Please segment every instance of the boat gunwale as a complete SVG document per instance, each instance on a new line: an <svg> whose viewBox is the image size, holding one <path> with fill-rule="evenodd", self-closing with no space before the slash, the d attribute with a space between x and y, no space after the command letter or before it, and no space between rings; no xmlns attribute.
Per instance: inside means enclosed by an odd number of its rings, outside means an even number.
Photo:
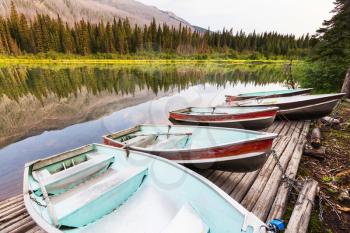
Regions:
<svg viewBox="0 0 350 233"><path fill-rule="evenodd" d="M184 119L178 120L174 118L171 119L173 119L180 122L187 122L204 123L212 124L229 123L235 123L249 121L256 121L268 119L273 118L275 118L278 112L278 110L275 115L271 116L255 118L250 118L234 120L230 120L210 121L190 120Z"/></svg>
<svg viewBox="0 0 350 233"><path fill-rule="evenodd" d="M251 103L250 105L249 101L260 101L255 99L253 100L250 99L239 101L236 103L239 107L244 106L249 107L262 106L260 107L267 106L265 107L271 106L282 105L296 103L301 103L306 101L319 100L317 99L328 98L339 97L341 98L331 99L334 100L339 100L347 94L344 93L339 93L335 94L329 94L309 95L305 95L307 96L311 96L314 98L304 99L298 99L294 101L290 102L267 103ZM262 101L267 101L270 99L289 98L294 98L297 96L290 96L286 97L280 97L266 98L260 100ZM284 110L286 109L281 109L278 111ZM244 105L238 105L240 104L246 104ZM323 101L326 102L331 100L326 100L328 101ZM232 105L235 106L237 106L236 105Z"/></svg>
<svg viewBox="0 0 350 233"><path fill-rule="evenodd" d="M279 109L279 107L275 106L235 106L219 106L217 107L207 107L210 108L228 108L226 109L235 108L262 108L261 110L249 112L241 113L230 113L224 115L226 116L238 116L247 114L258 113L266 112L271 111L278 111ZM204 116L202 115L192 115L184 112L184 111L189 110L191 111L191 108L206 108L204 107L188 107L190 108L181 109L173 111L170 111L169 114L177 114L187 116ZM224 114L212 114L210 115L204 115L207 116L212 117L217 116L221 116Z"/></svg>
<svg viewBox="0 0 350 233"><path fill-rule="evenodd" d="M85 148L91 147L92 145L92 149L89 151L93 151L94 149L94 147L93 146L97 143L93 143L89 144L75 148L71 149L68 150L60 153L56 153L47 157L40 159L35 160L25 163L24 168L34 165L36 163L42 162L43 161L47 161L53 158L65 155L69 153L74 153L74 152L78 153L80 151ZM88 152L82 152L82 153L75 155L71 156L73 157L78 156L85 153L90 153ZM56 163L51 163L53 164L57 163L55 162Z"/></svg>
<svg viewBox="0 0 350 233"><path fill-rule="evenodd" d="M251 212L246 209L239 203L230 196L211 181L207 179L201 175L185 167L170 160L154 155L145 152L137 151L130 152L136 154L143 156L163 162L180 170L188 174L193 177L203 185L207 186L210 189L226 202L234 208L242 215L243 219L243 224L241 228L247 228L247 226L251 226L255 231L254 225L260 222L262 227L267 225L255 215ZM29 166L26 166L24 170L23 185L23 193L24 203L27 210L32 219L42 228L49 233L61 233L64 232L59 230L44 220L40 214L36 211L33 205L34 200L31 200L29 192ZM125 156L127 156L125 149L115 147L103 144L96 143L88 144L89 145L93 145L96 149L96 147L103 147L121 151L125 153ZM30 164L33 165L35 161L31 162L26 164L26 165ZM252 218L254 221L253 223Z"/></svg>
<svg viewBox="0 0 350 233"><path fill-rule="evenodd" d="M191 152L207 150L225 147L237 145L245 143L250 143L259 141L272 140L273 140L278 137L278 134L258 131L249 130L233 128L214 127L210 126L193 126L179 125L171 127L179 127L186 128L190 127L197 128L206 128L215 129L223 131L225 130L230 131L236 131L252 133L253 134L261 136L253 139L241 140L233 142L221 144L219 144L215 146L210 146L198 148L190 149L185 148L175 149L149 149L142 147L127 146L125 143L117 141L116 140L111 138L107 135L102 137L105 141L106 140L120 144L122 146L126 147L140 151L144 151L145 153L160 152ZM153 126L154 127L156 126L165 127L169 125L158 125L146 124L142 124L135 127L149 126ZM124 130L127 131L133 128L131 128ZM120 136L127 135L125 134L124 134Z"/></svg>
<svg viewBox="0 0 350 233"><path fill-rule="evenodd" d="M290 89L284 90L282 91L293 90L292 92L276 94L266 95L267 97L270 96L279 95L290 94L294 94L302 92L310 91L314 89L312 88L300 88L296 89ZM261 92L255 92L239 94L238 97L248 98L252 97L253 98L261 96L262 95L256 95L246 96L246 94L250 94L263 93L267 93L272 91L263 91ZM229 97L231 97L231 95L226 95ZM262 97L265 97L263 94Z"/></svg>

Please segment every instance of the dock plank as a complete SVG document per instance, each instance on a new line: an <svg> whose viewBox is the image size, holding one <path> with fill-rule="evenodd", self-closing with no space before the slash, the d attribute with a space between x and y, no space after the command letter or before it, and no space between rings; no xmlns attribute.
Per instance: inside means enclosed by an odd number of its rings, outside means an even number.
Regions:
<svg viewBox="0 0 350 233"><path fill-rule="evenodd" d="M265 209L270 209L273 203L275 197L277 193L277 191L282 179L282 172L277 164L274 168L270 178L267 182L264 188L261 189L259 197L255 203L251 211L258 216L261 220L266 220L268 213ZM285 170L296 146L296 143L298 139L299 133L297 135L293 135L291 141L286 148L279 160L279 162L283 170Z"/></svg>
<svg viewBox="0 0 350 233"><path fill-rule="evenodd" d="M287 183L288 182L282 182L276 195L275 200L271 208L267 221L269 221L275 218L282 218L284 213L289 193L289 187ZM298 168L300 163L304 146L306 142L306 138L304 137L300 137L297 143L296 147L294 151L291 159L289 162L288 167L286 171L286 175L288 178L293 179L296 177ZM306 122L303 126L303 128L301 132L301 135L306 135L309 131L310 126L310 122Z"/></svg>
<svg viewBox="0 0 350 233"><path fill-rule="evenodd" d="M270 156L270 157L263 167L260 171L254 182L251 187L249 192L244 198L241 203L244 206L249 210L252 210L253 207L260 196L262 192L261 192L264 188L272 176L272 172L276 167L277 163L276 159L272 156ZM294 144L289 142L293 139L289 137L283 137L283 139L279 146L275 148L276 154L280 161L281 160L285 158L284 154L290 145L294 146ZM291 124L289 130L289 132L293 134L292 138L293 137L298 133L295 133L294 128L297 127L295 124ZM285 133L287 133L287 130L285 130Z"/></svg>

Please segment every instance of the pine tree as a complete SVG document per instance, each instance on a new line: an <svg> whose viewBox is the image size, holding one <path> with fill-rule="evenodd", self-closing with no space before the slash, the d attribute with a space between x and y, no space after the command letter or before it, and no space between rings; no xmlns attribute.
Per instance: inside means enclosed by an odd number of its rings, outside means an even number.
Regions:
<svg viewBox="0 0 350 233"><path fill-rule="evenodd" d="M26 17L22 14L21 14L19 22L19 26L18 31L19 35L19 40L18 42L22 50L28 52L28 53L32 51L30 41L30 30Z"/></svg>
<svg viewBox="0 0 350 233"><path fill-rule="evenodd" d="M5 46L3 44L2 36L1 36L3 32L2 33L1 26L1 18L0 21L0 54L5 54L8 52L5 50Z"/></svg>
<svg viewBox="0 0 350 233"><path fill-rule="evenodd" d="M122 27L123 26L118 26L117 33L117 51L121 54L125 54L126 52L125 43L126 45L125 40L125 33Z"/></svg>
<svg viewBox="0 0 350 233"><path fill-rule="evenodd" d="M108 22L106 26L106 35L105 33L106 47L107 48L106 52L111 53L115 53L115 49L113 41L114 41L113 33L112 28L109 22Z"/></svg>
<svg viewBox="0 0 350 233"><path fill-rule="evenodd" d="M77 34L78 50L81 55L86 55L90 53L89 38L88 28L86 22L83 20L81 20L79 24L76 24L76 29L78 33ZM102 27L103 29L103 24Z"/></svg>
<svg viewBox="0 0 350 233"><path fill-rule="evenodd" d="M131 51L136 52L142 50L143 50L143 37L141 28L140 28L136 25L135 24L134 35L133 46L133 50Z"/></svg>
<svg viewBox="0 0 350 233"><path fill-rule="evenodd" d="M335 15L329 20L324 21L323 25L324 26L317 31L319 33L318 37L320 41L317 46L316 51L317 57L315 58L321 59L344 58L349 61L350 57L350 1L346 0L335 0L335 9L331 12Z"/></svg>
<svg viewBox="0 0 350 233"><path fill-rule="evenodd" d="M20 49L17 44L15 40L15 39L12 38L11 35L10 31L8 27L5 27L5 33L8 46L9 50L9 53L13 55L20 55L21 53Z"/></svg>
<svg viewBox="0 0 350 233"><path fill-rule="evenodd" d="M19 29L18 31L19 23L19 17L13 1L11 1L10 14L9 23L10 31L12 35L15 39L18 39Z"/></svg>
<svg viewBox="0 0 350 233"><path fill-rule="evenodd" d="M7 41L6 28L5 30L6 21L0 17L0 39L1 49L1 53L8 54L10 53L10 51Z"/></svg>
<svg viewBox="0 0 350 233"><path fill-rule="evenodd" d="M161 52L162 50L163 43L162 42L162 38L163 38L162 34L163 34L162 29L159 24L158 27L156 37L156 41L155 45L156 45L154 48L155 51Z"/></svg>
<svg viewBox="0 0 350 233"><path fill-rule="evenodd" d="M333 11L334 14L330 20L324 20L323 27L318 30L318 34L316 38L318 42L313 50L313 56L314 62L309 65L307 71L308 79L305 80L306 85L312 86L320 91L328 92L331 91L340 91L345 76L350 63L350 1L346 0L335 0L335 7Z"/></svg>

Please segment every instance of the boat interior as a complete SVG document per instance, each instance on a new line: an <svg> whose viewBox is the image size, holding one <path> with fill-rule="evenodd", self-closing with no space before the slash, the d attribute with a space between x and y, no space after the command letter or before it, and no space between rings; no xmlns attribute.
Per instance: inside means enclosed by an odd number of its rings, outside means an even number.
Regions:
<svg viewBox="0 0 350 233"><path fill-rule="evenodd" d="M277 95L291 93L301 91L305 89L284 89L286 90L282 90L268 91L256 92L240 94L239 96L243 97L256 96L262 96Z"/></svg>
<svg viewBox="0 0 350 233"><path fill-rule="evenodd" d="M184 126L166 126L162 125L158 126L153 126L144 125L125 131L108 136L112 139L130 147L136 147L154 151L155 150L164 150L195 149L206 148L221 145L244 142L261 138L266 138L267 134L262 132L248 131L237 129L231 129L210 127Z"/></svg>
<svg viewBox="0 0 350 233"><path fill-rule="evenodd" d="M224 232L233 226L243 226L244 218L239 206L237 209L227 204L227 200L197 178L189 175L183 170L167 162L132 152L128 156L124 150L97 145L90 146L56 156L44 161L40 161L30 166L28 174L30 200L38 216L44 219L52 227L64 232L100 232L147 233L173 233L178 232L191 233ZM206 193L205 197L201 197L200 193ZM240 232L239 227L236 232Z"/></svg>
<svg viewBox="0 0 350 233"><path fill-rule="evenodd" d="M177 113L181 113L189 115L217 115L230 115L251 113L263 111L272 110L275 108L269 107L208 107L192 107L182 110L178 111L174 111Z"/></svg>
<svg viewBox="0 0 350 233"><path fill-rule="evenodd" d="M310 100L326 98L331 97L335 97L335 98L339 96L339 100L342 96L342 94L320 94L318 95L302 95L287 97L270 98L262 99L256 99L240 101L238 104L241 105L249 105L253 104L260 105L266 105L283 104L288 103L305 101Z"/></svg>

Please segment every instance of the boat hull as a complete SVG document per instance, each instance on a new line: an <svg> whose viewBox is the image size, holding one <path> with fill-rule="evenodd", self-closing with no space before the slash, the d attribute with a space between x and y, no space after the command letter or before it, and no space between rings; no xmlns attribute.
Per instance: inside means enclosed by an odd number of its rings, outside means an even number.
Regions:
<svg viewBox="0 0 350 233"><path fill-rule="evenodd" d="M183 165L193 169L201 169L199 170L208 169L214 169L223 171L238 172L250 172L255 171L259 169L264 165L270 154L270 151L267 152L255 153L238 156L227 157L220 159L212 159L201 161L202 160L190 161L185 161L180 160L178 161L174 160L172 161Z"/></svg>
<svg viewBox="0 0 350 233"><path fill-rule="evenodd" d="M186 113L182 110L170 112L169 116L169 120L175 124L182 125L184 124L189 125L210 126L217 127L238 128L243 129L257 130L264 129L268 127L273 123L275 119L277 114L278 108L269 108L265 110L259 110L255 112L251 112L236 114L209 115L193 115ZM244 109L246 107L239 107Z"/></svg>
<svg viewBox="0 0 350 233"><path fill-rule="evenodd" d="M330 101L329 101L317 104L313 104L299 107L295 108L280 110L278 113L278 119L284 120L285 119L294 120L298 120L317 119L328 115L331 114L334 108L337 104L339 100L332 100Z"/></svg>
<svg viewBox="0 0 350 233"><path fill-rule="evenodd" d="M171 118L168 119L174 124L179 125L188 125L209 126L218 127L237 128L242 129L259 130L267 128L271 125L272 125L276 117L276 115L269 117L265 117L253 119L240 120L232 121L211 121L205 122L176 120Z"/></svg>
<svg viewBox="0 0 350 233"><path fill-rule="evenodd" d="M256 170L262 167L266 160L272 147L272 145L274 138L270 138L268 139L258 140L236 144L192 150L157 150L136 148L130 147L129 149L152 154L156 155L163 158L168 159L181 164L203 169L217 169L235 172L244 172ZM106 145L124 148L124 144L113 140L104 136L103 140ZM254 153L256 156L251 157Z"/></svg>
<svg viewBox="0 0 350 233"><path fill-rule="evenodd" d="M257 96L259 95L253 96L236 96L226 95L226 102L231 102L235 101L246 100L256 98L271 98L282 97L286 97L300 95L310 94L312 90L311 88L309 89L304 89L293 92L289 92L281 94L268 95L264 96Z"/></svg>
<svg viewBox="0 0 350 233"><path fill-rule="evenodd" d="M345 94L341 93L339 94L329 95L317 98L311 98L294 101L290 101L279 103L258 103L258 101L253 101L251 104L248 99L248 103L242 102L238 102L238 106L248 106L252 107L263 106L267 107L272 106L279 107L280 110L278 111L277 118L285 120L285 119L292 120L308 120L317 119L329 115L337 104L338 102ZM293 98L292 96L288 98Z"/></svg>

